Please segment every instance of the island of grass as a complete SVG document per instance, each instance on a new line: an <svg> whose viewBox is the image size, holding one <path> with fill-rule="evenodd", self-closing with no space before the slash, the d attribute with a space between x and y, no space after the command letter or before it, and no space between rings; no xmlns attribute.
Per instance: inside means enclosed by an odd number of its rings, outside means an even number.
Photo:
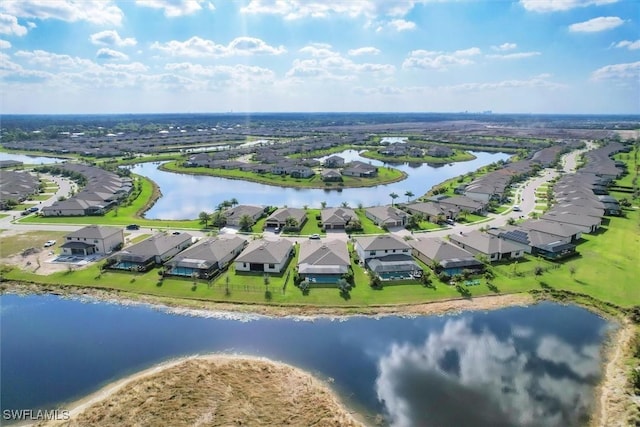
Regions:
<svg viewBox="0 0 640 427"><path fill-rule="evenodd" d="M444 157L438 157L426 155L418 156L403 155L399 156L391 155L386 155L378 151L369 150L359 153L362 157L386 162L401 163L418 163L443 164L456 162L469 161L477 157L467 151L456 149L452 149L453 153L451 155Z"/></svg>
<svg viewBox="0 0 640 427"><path fill-rule="evenodd" d="M162 164L159 169L169 172L210 176L249 181L267 185L292 188L327 189L334 189L338 190L346 188L371 187L388 184L401 181L407 178L407 174L397 169L389 167L378 167L377 175L368 177L342 176L342 181L336 182L329 182L323 181L320 174L316 172L313 176L306 178L299 178L286 175L280 175L272 173L262 173L233 169L229 169L198 167L184 167L179 160Z"/></svg>

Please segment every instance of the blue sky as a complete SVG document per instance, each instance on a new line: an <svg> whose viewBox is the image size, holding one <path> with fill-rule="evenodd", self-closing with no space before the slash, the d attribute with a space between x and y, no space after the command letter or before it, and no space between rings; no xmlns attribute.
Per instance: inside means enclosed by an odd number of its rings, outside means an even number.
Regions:
<svg viewBox="0 0 640 427"><path fill-rule="evenodd" d="M640 113L640 2L636 0L144 0L3 0L0 4L0 108L3 113L274 112L319 111L393 112L398 111L423 112L493 111L497 113Z"/></svg>

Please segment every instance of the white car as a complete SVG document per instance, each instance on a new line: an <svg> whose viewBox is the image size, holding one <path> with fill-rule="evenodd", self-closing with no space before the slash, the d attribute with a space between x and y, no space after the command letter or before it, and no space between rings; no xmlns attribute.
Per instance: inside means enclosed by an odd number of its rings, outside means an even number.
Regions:
<svg viewBox="0 0 640 427"><path fill-rule="evenodd" d="M44 247L50 247L55 245L56 244L56 240L47 240L49 241L45 242Z"/></svg>
<svg viewBox="0 0 640 427"><path fill-rule="evenodd" d="M513 211L518 212L522 211L521 210L520 206L516 205L517 206L513 206Z"/></svg>

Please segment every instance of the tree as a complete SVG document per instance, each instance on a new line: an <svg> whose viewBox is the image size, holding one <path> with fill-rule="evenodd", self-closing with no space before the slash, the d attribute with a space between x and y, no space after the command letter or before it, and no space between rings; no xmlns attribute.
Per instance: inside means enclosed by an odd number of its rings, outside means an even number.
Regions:
<svg viewBox="0 0 640 427"><path fill-rule="evenodd" d="M299 226L299 224L296 218L290 216L285 219L285 228L288 229L297 229Z"/></svg>
<svg viewBox="0 0 640 427"><path fill-rule="evenodd" d="M214 227L223 228L226 224L227 218L224 214L224 213L220 211L217 211L210 215L210 219L211 223Z"/></svg>
<svg viewBox="0 0 640 427"><path fill-rule="evenodd" d="M252 217L246 214L240 218L239 223L240 229L243 231L249 231L253 225L254 221Z"/></svg>
<svg viewBox="0 0 640 427"><path fill-rule="evenodd" d="M326 201L322 201L321 204L321 208L324 209L327 207L327 203Z"/></svg>
<svg viewBox="0 0 640 427"><path fill-rule="evenodd" d="M238 205L239 203L237 199L236 198L232 198L230 201L232 207Z"/></svg>
<svg viewBox="0 0 640 427"><path fill-rule="evenodd" d="M516 222L515 218L511 217L509 219L508 217L507 224L510 225L515 225L516 223Z"/></svg>
<svg viewBox="0 0 640 427"><path fill-rule="evenodd" d="M411 198L414 197L414 193L410 191L406 191L404 194L406 197L407 195L407 203L409 203Z"/></svg>
<svg viewBox="0 0 640 427"><path fill-rule="evenodd" d="M394 203L395 199L399 197L399 195L397 193L393 192L388 195L391 197L392 201L392 206L394 206Z"/></svg>
<svg viewBox="0 0 640 427"><path fill-rule="evenodd" d="M210 220L211 220L211 214L210 214L205 211L201 211L199 214L199 219L201 224L203 224L205 228Z"/></svg>
<svg viewBox="0 0 640 427"><path fill-rule="evenodd" d="M349 208L349 203L346 201L345 201L341 203L341 207L345 208Z"/></svg>

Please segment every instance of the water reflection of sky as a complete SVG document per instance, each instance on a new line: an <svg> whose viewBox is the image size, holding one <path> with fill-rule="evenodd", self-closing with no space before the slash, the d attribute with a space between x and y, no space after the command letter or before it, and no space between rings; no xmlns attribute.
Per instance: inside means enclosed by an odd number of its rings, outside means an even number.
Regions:
<svg viewBox="0 0 640 427"><path fill-rule="evenodd" d="M157 169L157 164L147 163L137 165L133 168L133 172L150 178L158 184L163 195L146 214L147 219L183 219L196 218L201 211L213 211L220 202L234 198L243 204L252 204L297 207L320 207L322 201L327 202L328 206L338 206L345 202L355 208L360 202L365 206L385 205L391 202L389 194L394 192L400 195L399 200L406 200L405 192L412 191L416 197L425 193L433 186L447 179L469 172L496 161L509 158L507 154L477 152L474 160L443 165L432 166L425 164L414 165L402 164L392 166L408 173L408 178L400 182L376 187L338 190L284 188L243 181L212 177L187 175L164 172ZM348 150L338 154L349 160L360 160L384 167L382 162L360 157L356 150Z"/></svg>
<svg viewBox="0 0 640 427"><path fill-rule="evenodd" d="M30 156L22 154L8 153L4 152L0 152L0 160L14 160L22 162L25 164L32 165L49 164L66 161L67 159L49 157L35 156Z"/></svg>
<svg viewBox="0 0 640 427"><path fill-rule="evenodd" d="M543 332L528 326L519 326L517 321L509 325L510 333L495 333L489 324L479 324L470 317L448 319L440 330L432 331L422 343L394 343L378 363L379 372L376 382L377 396L384 405L394 427L419 426L583 426L589 419L593 391L600 374L600 354L598 341L568 343L567 338L549 331Z"/></svg>

